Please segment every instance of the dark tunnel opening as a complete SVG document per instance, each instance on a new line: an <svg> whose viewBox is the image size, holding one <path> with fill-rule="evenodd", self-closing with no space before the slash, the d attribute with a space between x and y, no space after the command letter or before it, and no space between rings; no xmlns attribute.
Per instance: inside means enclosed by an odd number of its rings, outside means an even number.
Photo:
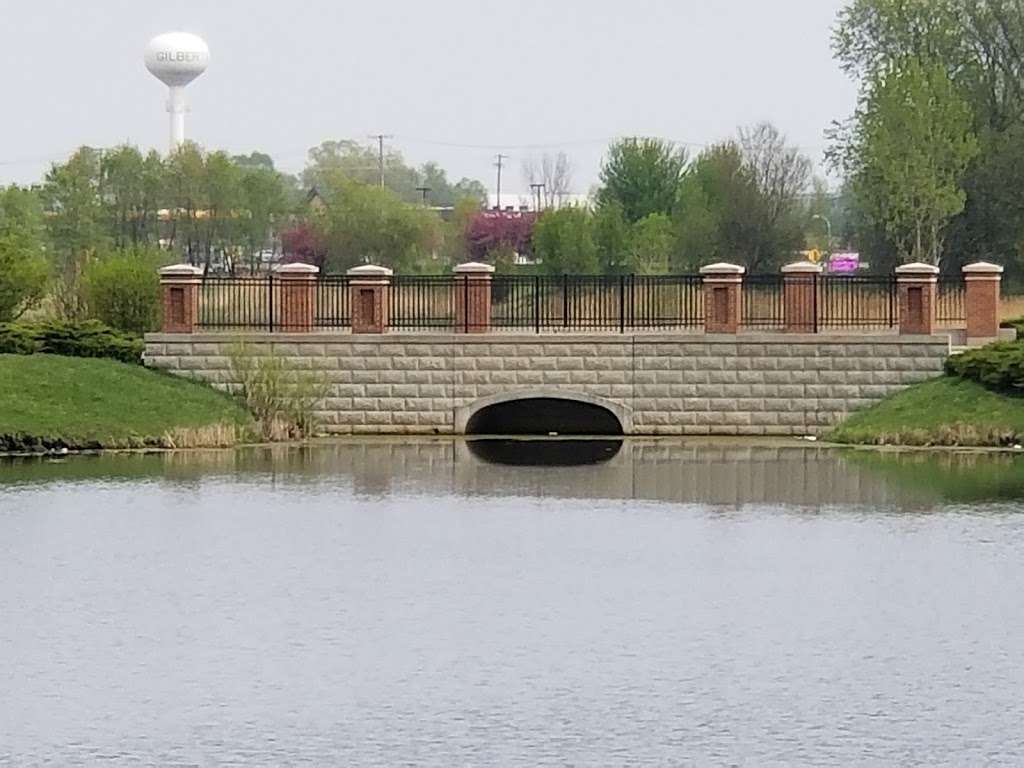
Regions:
<svg viewBox="0 0 1024 768"><path fill-rule="evenodd" d="M548 436L552 434L576 436L620 436L624 434L623 427L618 418L609 410L601 406L570 399L548 398L524 398L491 405L483 408L470 418L466 427L466 435Z"/></svg>

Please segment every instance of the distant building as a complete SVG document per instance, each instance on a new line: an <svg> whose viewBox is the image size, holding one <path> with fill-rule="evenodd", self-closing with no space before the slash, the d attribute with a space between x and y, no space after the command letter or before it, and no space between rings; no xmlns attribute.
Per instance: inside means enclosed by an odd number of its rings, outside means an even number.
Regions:
<svg viewBox="0 0 1024 768"><path fill-rule="evenodd" d="M536 196L530 193L508 192L503 190L501 196L501 211L512 212L518 211L529 212L535 211L537 204ZM556 207L583 207L589 205L591 201L588 195L569 194L564 196ZM491 190L488 194L488 210L498 210L497 194Z"/></svg>

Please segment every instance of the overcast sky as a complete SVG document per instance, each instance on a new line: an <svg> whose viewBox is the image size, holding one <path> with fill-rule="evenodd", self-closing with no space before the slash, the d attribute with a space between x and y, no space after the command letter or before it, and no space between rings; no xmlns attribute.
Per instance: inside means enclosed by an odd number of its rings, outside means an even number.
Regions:
<svg viewBox="0 0 1024 768"><path fill-rule="evenodd" d="M856 89L831 59L830 31L843 0L523 0L500 3L489 0L290 0L0 0L0 57L5 75L0 123L0 183L34 181L78 145L109 146L125 142L167 150L166 90L143 67L142 52L152 35L179 29L203 35L212 50L210 70L190 87L189 138L208 148L269 152L282 170L300 171L308 148L326 139L363 138L372 133L395 134L389 142L416 163L436 159L456 178L467 174L494 186L494 153L511 155L507 189L524 189L520 168L525 157L564 150L575 165L574 190L583 194L595 181L607 141L621 135L653 135L697 145L734 134L738 125L771 119L817 162L821 160L826 126L853 111Z"/></svg>

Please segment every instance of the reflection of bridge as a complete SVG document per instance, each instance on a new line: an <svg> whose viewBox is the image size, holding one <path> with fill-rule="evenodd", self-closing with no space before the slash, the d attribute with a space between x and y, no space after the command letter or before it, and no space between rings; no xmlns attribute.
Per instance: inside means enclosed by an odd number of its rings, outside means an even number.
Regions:
<svg viewBox="0 0 1024 768"><path fill-rule="evenodd" d="M934 469L955 477L958 471L973 477L970 462L991 460L986 457L945 454L939 456L914 454L904 460L893 454L864 454L817 447L748 446L708 441L628 439L607 463L576 467L496 466L480 458L464 440L448 438L408 438L401 441L340 441L304 448L281 446L240 451L141 457L131 462L128 457L110 457L119 466L155 463L160 474L179 481L194 477L197 484L222 472L241 479L257 482L272 469L272 482L288 483L293 479L312 478L363 494L380 495L396 490L474 496L540 495L544 497L658 501L733 507L747 504L808 506L863 505L872 508L932 508L936 490L927 483L905 484L899 480L901 463L949 463ZM67 472L67 465L51 470Z"/></svg>

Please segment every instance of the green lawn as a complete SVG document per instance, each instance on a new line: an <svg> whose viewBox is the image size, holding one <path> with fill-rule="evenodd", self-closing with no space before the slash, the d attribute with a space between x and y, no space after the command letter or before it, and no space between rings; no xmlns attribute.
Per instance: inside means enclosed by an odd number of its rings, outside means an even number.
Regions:
<svg viewBox="0 0 1024 768"><path fill-rule="evenodd" d="M1024 440L1024 397L993 392L976 383L947 375L904 390L863 411L854 414L828 436L830 440L843 443L883 445L944 445L989 446L1011 445Z"/></svg>
<svg viewBox="0 0 1024 768"><path fill-rule="evenodd" d="M0 355L0 435L22 435L62 440L73 446L95 443L110 447L168 443L167 435L177 435L169 442L223 443L225 434L247 428L252 421L245 410L229 398L205 386L146 369L108 360L36 355L26 356ZM220 439L189 437L189 432L221 432Z"/></svg>

